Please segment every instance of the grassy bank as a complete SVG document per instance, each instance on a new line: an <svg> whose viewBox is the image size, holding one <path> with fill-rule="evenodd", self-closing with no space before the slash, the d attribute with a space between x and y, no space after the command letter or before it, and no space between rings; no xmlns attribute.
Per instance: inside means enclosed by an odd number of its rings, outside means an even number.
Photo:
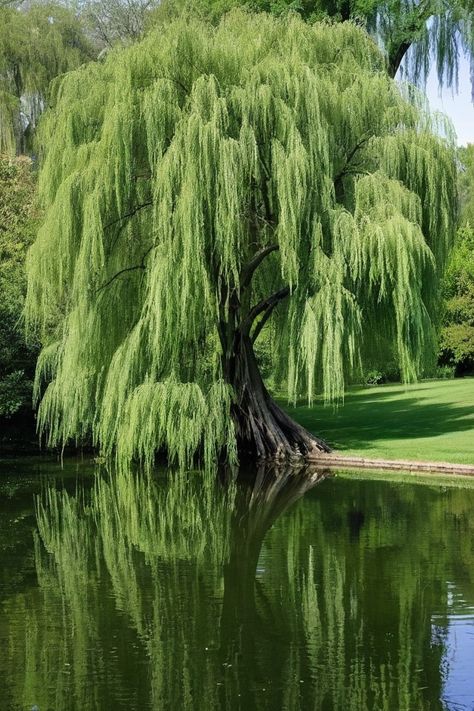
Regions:
<svg viewBox="0 0 474 711"><path fill-rule="evenodd" d="M345 454L352 454L376 458L442 461L474 465L474 377L454 380L431 381L408 386L397 384L393 385L352 388L347 394L344 404L335 409L331 406L315 405L311 407L301 405L295 408L287 408L291 415L305 427L321 436L334 448Z"/></svg>

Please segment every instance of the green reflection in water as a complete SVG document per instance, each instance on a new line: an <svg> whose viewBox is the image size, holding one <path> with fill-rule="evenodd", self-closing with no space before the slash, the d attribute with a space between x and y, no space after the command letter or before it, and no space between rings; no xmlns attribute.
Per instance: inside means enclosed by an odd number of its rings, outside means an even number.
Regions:
<svg viewBox="0 0 474 711"><path fill-rule="evenodd" d="M215 478L197 473L171 475L165 479L97 476L92 487L80 485L71 493L50 483L37 499L34 556L38 585L21 581L3 601L0 661L5 672L5 709L29 709L36 703L41 711L107 711L111 709L313 709L317 711L383 711L463 708L447 697L450 651L448 641L451 618L474 603L473 490L374 481L327 479L317 473L260 470L253 485L215 484ZM474 689L462 683L453 692L473 703ZM453 607L453 588L457 591L459 610Z"/></svg>

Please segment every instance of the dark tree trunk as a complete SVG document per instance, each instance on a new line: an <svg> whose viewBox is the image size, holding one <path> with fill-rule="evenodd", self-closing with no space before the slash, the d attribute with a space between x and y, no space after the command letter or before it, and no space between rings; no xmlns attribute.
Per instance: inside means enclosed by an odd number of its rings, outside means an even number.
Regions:
<svg viewBox="0 0 474 711"><path fill-rule="evenodd" d="M301 458L307 455L331 451L327 444L291 419L272 399L263 383L255 356L251 339L249 335L236 332L231 360L226 364L227 376L234 390L236 398L232 413L236 430L240 461L252 459L272 459L280 460Z"/></svg>
<svg viewBox="0 0 474 711"><path fill-rule="evenodd" d="M406 42L401 42L399 46L393 48L389 55L388 62L388 67L387 71L390 78L394 79L406 54L411 46L411 41L404 41Z"/></svg>
<svg viewBox="0 0 474 711"><path fill-rule="evenodd" d="M339 12L340 12L341 19L343 22L348 21L350 20L351 16L351 4L350 0L343 0L340 4Z"/></svg>
<svg viewBox="0 0 474 711"><path fill-rule="evenodd" d="M401 18L399 27L394 29L392 34L393 40L389 48L388 65L388 73L391 78L395 78L399 68L406 55L413 43L417 41L430 18L436 15L435 9L431 0L421 0L418 6Z"/></svg>

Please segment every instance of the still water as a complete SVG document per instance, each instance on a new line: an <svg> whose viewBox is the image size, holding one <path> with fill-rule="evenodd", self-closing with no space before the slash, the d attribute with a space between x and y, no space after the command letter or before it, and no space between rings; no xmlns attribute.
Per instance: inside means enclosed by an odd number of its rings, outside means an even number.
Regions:
<svg viewBox="0 0 474 711"><path fill-rule="evenodd" d="M71 711L198 710L423 711L474 709L474 490L456 481L423 480L389 481L358 474L330 476L315 473L258 471L256 482L234 485L195 473L184 475L160 473L152 478L109 476L90 465L68 462L64 465L29 462L0 465L0 711Z"/></svg>

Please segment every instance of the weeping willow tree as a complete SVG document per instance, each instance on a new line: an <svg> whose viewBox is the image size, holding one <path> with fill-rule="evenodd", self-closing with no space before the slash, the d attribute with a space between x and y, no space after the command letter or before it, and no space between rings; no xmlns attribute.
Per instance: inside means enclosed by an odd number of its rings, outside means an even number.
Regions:
<svg viewBox="0 0 474 711"><path fill-rule="evenodd" d="M112 52L103 64L90 64L64 77L41 130L44 153L39 190L46 212L45 222L29 255L26 317L30 330L37 329L45 346L37 366L36 397L41 400L38 424L52 446L90 434L105 456L115 455L122 465L135 458L150 464L156 451L165 449L170 459L187 466L198 451L206 464L225 453L227 458L300 456L327 449L325 443L292 421L272 399L261 378L253 347L263 330L273 321L273 366L276 380L286 385L292 401L304 393L310 401L319 391L327 401L342 398L346 375L359 364L364 339L383 333L394 345L404 380L414 380L431 343L431 318L437 302L437 284L450 244L455 216L455 171L450 138L436 135L437 120L388 77L379 50L363 31L350 23L307 25L296 17L282 19L234 11L215 28L192 19L174 21L129 49Z"/></svg>

